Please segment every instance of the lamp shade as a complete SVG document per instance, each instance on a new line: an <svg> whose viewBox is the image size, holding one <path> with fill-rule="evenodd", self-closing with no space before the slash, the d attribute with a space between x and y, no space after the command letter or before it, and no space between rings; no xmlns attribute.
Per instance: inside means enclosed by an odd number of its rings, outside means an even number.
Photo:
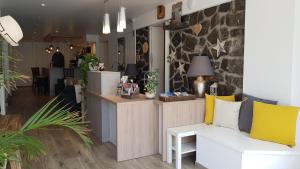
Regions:
<svg viewBox="0 0 300 169"><path fill-rule="evenodd" d="M214 75L214 71L212 67L209 59L208 56L194 56L191 63L188 71L187 74L190 77L205 76L209 76Z"/></svg>
<svg viewBox="0 0 300 169"><path fill-rule="evenodd" d="M23 37L23 33L21 28L17 22L15 22L17 21L10 16L8 15L6 16L0 17L0 33L5 40L11 45L13 46L17 46L19 45L18 43Z"/></svg>
<svg viewBox="0 0 300 169"><path fill-rule="evenodd" d="M137 65L135 64L127 64L125 72L125 75L130 76L136 76L138 73L137 69Z"/></svg>
<svg viewBox="0 0 300 169"><path fill-rule="evenodd" d="M126 29L126 8L122 6L121 8L120 6L120 25L122 29Z"/></svg>
<svg viewBox="0 0 300 169"><path fill-rule="evenodd" d="M120 24L120 12L118 12L117 21L117 32L123 32L123 29Z"/></svg>
<svg viewBox="0 0 300 169"><path fill-rule="evenodd" d="M104 14L103 23L103 34L109 34L110 32L110 23L109 14L107 13Z"/></svg>

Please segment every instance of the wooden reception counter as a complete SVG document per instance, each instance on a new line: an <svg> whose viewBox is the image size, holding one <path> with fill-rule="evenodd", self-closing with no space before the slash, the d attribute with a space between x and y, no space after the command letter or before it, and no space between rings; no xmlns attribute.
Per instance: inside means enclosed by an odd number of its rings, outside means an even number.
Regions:
<svg viewBox="0 0 300 169"><path fill-rule="evenodd" d="M159 150L159 138L158 131L159 133L158 114L156 110L155 111L154 101L146 99L144 95L140 95L136 98L132 99L127 99L112 95L99 95L95 94L91 91L87 91L91 94L101 99L101 106L102 128L102 142L109 142L113 143L116 147L116 155L117 161L122 161L142 157L151 155L158 154Z"/></svg>
<svg viewBox="0 0 300 169"><path fill-rule="evenodd" d="M166 134L167 128L193 124L203 122L204 112L204 99L199 99L186 101L172 102L163 102L156 100L147 100L144 95L140 95L136 98L132 99L126 99L115 95L117 83L119 82L120 77L120 73L116 72L89 72L88 75L89 81L86 93L88 110L87 115L92 131L102 143L110 142L116 146L116 157L117 161L123 161L156 154L162 154L163 160L166 160Z"/></svg>

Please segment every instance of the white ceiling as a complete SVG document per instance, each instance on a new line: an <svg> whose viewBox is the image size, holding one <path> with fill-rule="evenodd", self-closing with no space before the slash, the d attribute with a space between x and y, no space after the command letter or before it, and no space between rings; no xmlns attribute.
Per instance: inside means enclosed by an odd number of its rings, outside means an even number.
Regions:
<svg viewBox="0 0 300 169"><path fill-rule="evenodd" d="M22 27L24 34L24 39L29 40L41 40L48 34L63 36L80 36L84 37L86 33L96 34L102 32L102 18L104 11L103 0L0 0L1 15L10 15L16 19ZM163 4L171 0L121 0L122 5L127 8L127 19L130 19L154 9L158 5ZM106 9L110 14L111 26L115 29L116 19L116 13L118 9L119 0L109 0L106 4ZM45 7L41 7L41 3L46 3Z"/></svg>

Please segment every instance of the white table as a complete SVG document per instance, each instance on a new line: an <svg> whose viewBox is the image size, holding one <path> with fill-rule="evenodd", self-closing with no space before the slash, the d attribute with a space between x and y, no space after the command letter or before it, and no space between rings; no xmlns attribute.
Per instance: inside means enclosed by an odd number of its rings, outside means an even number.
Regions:
<svg viewBox="0 0 300 169"><path fill-rule="evenodd" d="M175 151L176 153L176 167L177 169L181 169L181 159L183 154L191 153L192 152L196 152L196 142L188 143L182 143L182 138L196 135L196 130L198 126L199 128L199 124L195 124L197 125L192 125L179 127L173 128L169 128L167 133L167 162L171 164L172 162L172 151ZM174 136L176 141L175 146L173 146L172 141L172 137Z"/></svg>

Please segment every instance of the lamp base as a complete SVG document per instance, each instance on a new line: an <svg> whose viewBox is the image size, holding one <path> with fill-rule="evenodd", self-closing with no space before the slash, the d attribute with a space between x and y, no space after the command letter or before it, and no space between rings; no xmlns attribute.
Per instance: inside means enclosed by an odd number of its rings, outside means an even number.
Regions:
<svg viewBox="0 0 300 169"><path fill-rule="evenodd" d="M203 76L198 76L196 80L194 82L194 92L197 97L203 98L205 97L205 93L207 88L207 83L204 78Z"/></svg>

